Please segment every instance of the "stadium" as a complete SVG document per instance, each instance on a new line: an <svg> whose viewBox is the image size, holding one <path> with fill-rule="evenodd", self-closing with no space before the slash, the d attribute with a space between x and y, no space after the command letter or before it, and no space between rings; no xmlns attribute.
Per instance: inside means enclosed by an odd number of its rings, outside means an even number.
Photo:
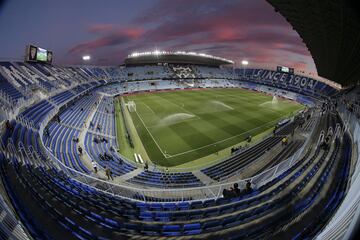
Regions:
<svg viewBox="0 0 360 240"><path fill-rule="evenodd" d="M25 61L0 60L0 116L1 120L0 161L1 182L0 187L0 239L228 239L352 239L357 229L360 212L359 140L360 136L359 40L360 16L345 18L330 27L307 11L309 7L328 20L345 15L356 16L356 9L349 7L346 0L333 2L268 0L267 2L289 22L305 43L313 58L320 78L295 72L293 68L279 66L273 69L249 67L245 60L240 68L230 59L220 56L175 49L167 51L139 51L131 53L116 66L80 65L63 66L51 63L57 53L31 44L26 47ZM340 36L339 40L331 37L335 29Z"/></svg>

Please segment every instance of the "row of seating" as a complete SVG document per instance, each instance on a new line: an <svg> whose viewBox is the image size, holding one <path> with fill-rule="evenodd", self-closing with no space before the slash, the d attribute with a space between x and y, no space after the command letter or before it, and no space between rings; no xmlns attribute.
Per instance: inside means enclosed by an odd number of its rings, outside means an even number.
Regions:
<svg viewBox="0 0 360 240"><path fill-rule="evenodd" d="M338 92L335 88L324 83L311 78L299 75L278 72L270 70L260 69L235 69L235 73L240 79L275 87L281 89L288 90L294 92L317 97L330 96L334 95Z"/></svg>
<svg viewBox="0 0 360 240"><path fill-rule="evenodd" d="M231 176L238 171L243 168L248 164L262 155L267 151L276 145L281 141L282 137L274 136L275 137L270 137L250 148L226 160L216 164L212 166L201 170L204 173L213 179L218 181L222 180Z"/></svg>
<svg viewBox="0 0 360 240"><path fill-rule="evenodd" d="M260 174L261 173L275 166L285 160L291 156L293 156L297 150L299 150L304 143L305 142L300 140L296 140L289 143L289 144L284 146L283 150L271 159L268 164L267 164L258 170L257 171L254 175Z"/></svg>
<svg viewBox="0 0 360 240"><path fill-rule="evenodd" d="M74 102L65 108L59 115L61 123L77 128L82 128L84 127L84 123L93 109L96 107L95 103L97 102L98 98L96 95L92 94L87 94L89 95L82 96L79 100Z"/></svg>
<svg viewBox="0 0 360 240"><path fill-rule="evenodd" d="M60 105L65 102L69 100L71 98L75 96L74 93L71 92L67 90L68 91L65 91L50 98L49 97L49 101L50 101L56 104L56 105Z"/></svg>
<svg viewBox="0 0 360 240"><path fill-rule="evenodd" d="M42 91L41 95L48 96L60 89L69 89L76 86L73 90L73 92L78 94L89 87L83 84L102 78L108 78L111 76L106 72L108 67L60 67L51 65L35 63L13 62L0 62L0 90L2 97L0 100L1 105L2 105L13 112L28 101L18 101L24 99L30 101L38 99L38 90ZM69 92L63 92L62 95L58 94L52 98L56 104L60 104L67 99L65 97L71 97Z"/></svg>
<svg viewBox="0 0 360 240"><path fill-rule="evenodd" d="M15 101L21 98L23 98L23 95L12 85L0 74L0 81L1 91L5 92L7 94L11 97L11 99Z"/></svg>
<svg viewBox="0 0 360 240"><path fill-rule="evenodd" d="M108 97L104 97L99 104L98 108L92 120L91 119L91 124L89 127L89 129L94 131L100 134L110 135L111 136L115 136L115 120L113 99Z"/></svg>
<svg viewBox="0 0 360 240"><path fill-rule="evenodd" d="M352 149L352 145L350 137L348 133L345 133L343 141L344 141L342 154L340 163L342 170L337 172L333 178L333 180L335 183L332 188L329 192L331 193L328 197L327 201L322 201L314 213L309 217L311 217L309 222L307 222L305 226L301 226L301 228L297 229L297 234L292 239L297 240L303 239L309 236L315 236L321 229L331 218L337 209L340 205L345 196L346 192L347 184L349 177L350 167L349 163L351 159ZM319 211L317 210L322 209Z"/></svg>
<svg viewBox="0 0 360 240"><path fill-rule="evenodd" d="M129 180L126 181L138 184L147 186L151 186L161 188L175 188L179 187L183 188L188 187L198 187L204 185L199 179L190 172L172 173L160 172L148 171L144 171Z"/></svg>
<svg viewBox="0 0 360 240"><path fill-rule="evenodd" d="M128 162L123 160L115 151L111 151L110 148L112 145L115 149L116 144L115 139L111 138L107 138L108 142L104 142L94 143L94 137L101 138L102 136L90 133L87 133L85 137L85 149L90 156L92 160L96 161L102 168L106 168L107 166L111 169L114 176L119 176L135 170L136 167L132 165ZM100 158L100 154L104 156L105 152L109 156L111 156L111 159L103 160Z"/></svg>
<svg viewBox="0 0 360 240"><path fill-rule="evenodd" d="M67 127L56 122L52 121L48 127L49 135L43 138L45 146L49 148L55 156L67 166L72 168L80 172L89 174L90 170L85 166L80 158L77 148L79 144L73 140L79 138L80 133L77 129Z"/></svg>
<svg viewBox="0 0 360 240"><path fill-rule="evenodd" d="M33 122L35 127L38 128L43 120L44 120L47 114L55 108L53 105L46 100L43 100L33 105L22 112L20 114L21 117L28 119L28 120Z"/></svg>
<svg viewBox="0 0 360 240"><path fill-rule="evenodd" d="M299 192L303 191L307 185L315 175L319 175L324 183L327 179L330 171L333 167L339 147L338 141L332 154L331 161L325 161L326 151L316 164L309 163L307 167L312 166L312 170L305 170L295 173L290 178L268 195L260 194L258 199L250 199L246 195L242 200L234 199L231 204L224 204L224 207L208 207L208 209L214 209L215 215L211 214L208 210L190 210L183 209L175 214L170 207L163 215L154 208L150 211L138 211L134 209L142 205L99 193L73 181L54 169L39 168L35 169L30 165L20 166L15 165L15 172L7 167L8 178L17 181L12 175L18 175L22 180L23 188L31 189L31 194L38 204L42 203L42 210L58 222L59 227L62 226L67 233L71 232L75 236L81 236L85 239L96 239L100 237L110 238L124 234L166 235L173 236L182 235L205 234L230 228L238 231L238 227L243 228L249 223L255 221L263 221L262 227L269 225L269 220L260 220L270 215L278 221L271 221L273 226L279 227L279 222L283 220L288 202L297 198ZM296 215L304 212L305 208L304 202L315 192L321 192L322 184L315 184L316 189L314 189L295 204L296 208L292 210L292 215L288 216L287 221ZM24 191L19 191L13 194L20 198ZM294 186L292 186L301 175L303 179ZM177 204L186 208L186 202ZM283 214L272 214L276 212L283 212ZM33 216L33 221L40 220ZM247 227L247 235L251 232ZM10 189L16 192L16 187ZM204 213L211 215L204 217ZM253 224L249 229L255 228ZM24 209L31 209L29 206ZM167 208L162 206L163 210Z"/></svg>
<svg viewBox="0 0 360 240"><path fill-rule="evenodd" d="M109 78L121 80L130 79L134 79L138 80L145 79L161 79L174 77L174 74L170 67L160 66L151 66L129 67L125 69L116 69L113 67L59 67L35 63L7 62L0 62L0 74L4 81L10 83L10 86L4 86L4 90L12 85L14 86L12 96L19 97L18 92L19 89L26 89L33 85L39 86L49 93L61 87L69 87L75 84L81 84L87 82L91 79ZM316 80L294 75L296 78L305 79L312 82L311 87L303 87L299 85L300 81L296 81L283 83L267 77L259 78L258 75L260 71L267 71L260 69L235 69L235 76L234 71L227 69L221 69L206 67L200 67L192 66L197 77L201 79L207 78L211 79L218 78L226 78L228 79L239 78L243 80L250 80L257 83L274 86L288 90L308 95L319 97L319 96L335 94L337 90L330 86Z"/></svg>

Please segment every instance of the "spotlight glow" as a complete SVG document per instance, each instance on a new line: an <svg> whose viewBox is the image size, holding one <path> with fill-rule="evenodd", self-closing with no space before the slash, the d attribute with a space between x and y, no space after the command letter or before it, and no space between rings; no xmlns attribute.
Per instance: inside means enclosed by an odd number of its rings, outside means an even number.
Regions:
<svg viewBox="0 0 360 240"><path fill-rule="evenodd" d="M248 65L250 63L246 60L242 60L241 64L244 65Z"/></svg>
<svg viewBox="0 0 360 240"><path fill-rule="evenodd" d="M85 55L81 58L85 61L88 61L92 58L88 55Z"/></svg>

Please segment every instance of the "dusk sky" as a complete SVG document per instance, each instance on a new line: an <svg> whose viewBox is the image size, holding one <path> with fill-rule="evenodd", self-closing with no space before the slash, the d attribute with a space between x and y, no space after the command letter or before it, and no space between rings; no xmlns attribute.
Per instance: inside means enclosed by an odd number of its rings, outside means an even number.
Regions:
<svg viewBox="0 0 360 240"><path fill-rule="evenodd" d="M53 51L55 64L84 64L80 57L86 53L92 56L91 64L104 65L117 65L123 63L125 56L135 51L164 50L175 50L194 51L224 57L239 62L243 59L249 60L251 67L260 67L273 68L278 65L284 65L308 72L316 72L314 64L310 54L299 36L279 13L275 12L272 7L264 0L132 0L108 0L104 1L94 0L64 0L60 1L44 0L14 0L0 1L0 60L23 60L25 46L30 43Z"/></svg>

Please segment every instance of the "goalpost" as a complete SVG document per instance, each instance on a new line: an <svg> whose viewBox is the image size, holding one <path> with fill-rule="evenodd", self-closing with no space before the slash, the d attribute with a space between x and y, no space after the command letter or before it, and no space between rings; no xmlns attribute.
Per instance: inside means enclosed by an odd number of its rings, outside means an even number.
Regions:
<svg viewBox="0 0 360 240"><path fill-rule="evenodd" d="M136 112L136 103L133 101L129 101L128 100L127 105L129 112Z"/></svg>

